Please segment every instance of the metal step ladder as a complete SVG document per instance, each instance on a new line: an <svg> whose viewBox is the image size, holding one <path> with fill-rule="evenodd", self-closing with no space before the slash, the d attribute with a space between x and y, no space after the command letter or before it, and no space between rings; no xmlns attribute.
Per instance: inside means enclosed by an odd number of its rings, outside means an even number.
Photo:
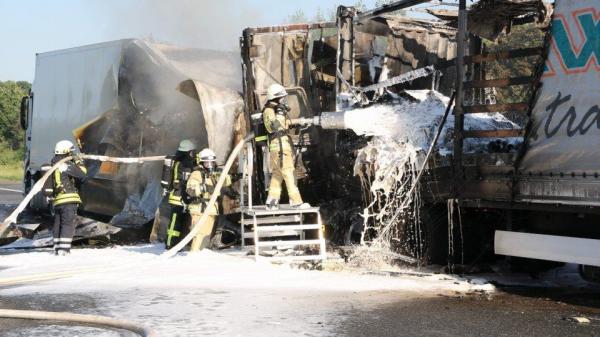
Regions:
<svg viewBox="0 0 600 337"><path fill-rule="evenodd" d="M239 172L243 174L240 183L240 216L241 250L253 249L256 260L262 259L279 260L318 260L325 261L327 257L324 235L319 207L312 207L304 209L293 208L288 205L280 205L278 210L267 210L265 205L253 205L252 193L253 157L253 147L248 143L245 151L241 152L239 160ZM311 250L318 250L318 254L308 254L266 257L260 252L266 248L296 248L302 251ZM251 244L247 245L246 240L251 241Z"/></svg>
<svg viewBox="0 0 600 337"><path fill-rule="evenodd" d="M293 208L288 205L280 205L279 210L266 210L265 206L244 207L241 211L240 227L242 240L241 246L242 250L253 248L255 259L267 258L273 260L318 260L325 261L327 257L325 241L322 228L321 218L318 207L312 207L304 209ZM307 249L318 250L318 254L309 254L268 257L261 255L261 248L274 248L278 249L291 248L298 248L302 251ZM246 245L246 240L252 240L252 245Z"/></svg>

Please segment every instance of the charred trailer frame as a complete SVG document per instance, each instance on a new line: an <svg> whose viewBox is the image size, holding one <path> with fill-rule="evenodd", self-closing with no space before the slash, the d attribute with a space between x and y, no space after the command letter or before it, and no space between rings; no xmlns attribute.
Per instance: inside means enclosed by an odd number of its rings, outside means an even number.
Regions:
<svg viewBox="0 0 600 337"><path fill-rule="evenodd" d="M383 15L388 10L396 10L395 5L382 10L359 13L354 8L340 7L338 11L340 18L335 22L245 29L240 41L244 79L245 114L248 123L254 125L257 132L262 123L260 116L266 89L272 82L286 86L291 97L303 97L306 92L307 104L298 104L300 116L309 118L333 111L352 102L364 104L381 94L382 90L370 88L389 80L394 90L436 88L449 95L456 75L451 62L456 56L454 38L456 29L440 23ZM358 179L353 176L352 168L356 157L356 150L366 143L366 138L356 136L352 131L312 128L306 131L297 131L293 138L301 156L299 162L302 179L299 185L307 201L321 205L328 222L357 222L364 196ZM255 142L255 167L258 173L252 185L264 203L268 174L264 138L258 137ZM328 231L337 242L347 243L350 237L349 228L338 228L331 226ZM434 73L428 72L423 76L404 81L396 80L416 69L436 66L439 70ZM298 40L303 48L302 53L295 54L287 50ZM301 63L307 75L300 82L297 63ZM300 60L291 62L295 57L299 54ZM299 103L303 99L292 99Z"/></svg>
<svg viewBox="0 0 600 337"><path fill-rule="evenodd" d="M355 89L379 83L363 71L374 55L369 53L378 42L368 35L385 37L401 53L395 57L386 57L386 64L397 62L396 76L429 65L443 72L436 88L449 96L454 89L457 93L452 155L445 157L436 152L426 164L426 171L420 183L420 192L431 212L425 215L424 221L435 213L445 213L444 222L435 224L439 235L428 236L429 244L428 262L470 266L482 261L496 259L493 248L496 230L528 232L538 234L586 239L600 239L600 229L594 224L598 219L599 191L594 172L579 171L565 172L542 172L523 169L531 164L532 144L535 150L535 131L540 122L536 117L536 106L543 95L544 69L552 39L551 10L538 1L521 2L509 0L483 1L467 9L465 0L461 0L458 12L427 10L458 29L432 23L409 19L387 17L381 14L428 1L403 0L386 7L360 14L351 8L339 7L337 23L247 29L242 39L242 55L244 71L244 88L247 118L260 111L261 105L256 97L266 87L257 81L257 58L269 59L269 53L259 52L260 47L253 38L260 35L295 33L308 36L315 31L331 30L328 38L313 39L304 58L310 72L309 81L302 84L312 111L306 115L310 117L349 104L359 105L374 98ZM353 181L352 173L344 172L344 166L352 165L354 158L347 154L360 147L360 141L348 131L321 130L311 134L311 142L320 146L307 149L306 154L318 153L320 165L307 165L310 177L301 187L311 191L317 182L321 198L309 198L320 203L325 213L330 209L348 207L347 199L355 195L354 207L362 201L361 191ZM545 35L540 45L491 49L488 44L502 34L510 34L511 27L536 21ZM509 114L521 127L512 129L466 130L463 121L466 115L496 113ZM488 139L492 145L507 138L520 139L522 145L515 151L493 149L485 153L469 153L463 146L464 141L470 139ZM438 50L410 60L407 55L424 46L422 36L412 42L408 32L415 31L415 26L431 34L445 34L444 44L436 42ZM493 76L492 63L512 62L516 60L525 60L531 64L522 74ZM496 93L519 85L526 94L519 95L520 100L498 100ZM437 82L426 78L411 83L417 88L429 88ZM454 222L465 225L464 236L458 233L460 226L453 226ZM332 237L348 239L348 233L336 234L334 229ZM314 51L324 48L330 52L315 55ZM344 221L353 221L351 217L334 215ZM546 259L567 262L560 259L550 254ZM556 1L559 8L566 1ZM526 257L544 259L534 254Z"/></svg>

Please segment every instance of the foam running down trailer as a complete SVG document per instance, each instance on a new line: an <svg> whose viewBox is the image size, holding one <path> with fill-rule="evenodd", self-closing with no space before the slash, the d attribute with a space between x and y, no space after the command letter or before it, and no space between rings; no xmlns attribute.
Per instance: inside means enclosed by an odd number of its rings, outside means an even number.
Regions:
<svg viewBox="0 0 600 337"><path fill-rule="evenodd" d="M451 154L435 152L426 164L426 172L420 180L420 194L423 200L421 222L426 242L421 255L426 263L443 263L458 268L511 256L524 258L511 260L512 264L526 263L530 270L545 266L540 260L580 264L584 275L592 277L600 263L600 169L598 108L599 58L597 20L600 0L541 2L504 0L492 2L480 2L467 8L466 1L459 1L458 10L418 9L441 19L436 21L394 16L392 12L428 1L400 1L362 14L352 7L339 7L336 22L245 29L241 39L244 79L245 117L251 122L264 103L265 88L273 82L287 87L298 115L290 116L306 124L320 124L344 110L376 103L382 94L401 95L405 89L434 89L448 96L456 90ZM361 143L348 131L312 128L296 133L293 138L301 154L299 162L306 173L300 187L311 203L321 203L330 235L344 242L354 234L347 224L352 218L340 208L362 209L362 192L357 179L342 171L356 160L351 154ZM510 118L512 127L503 129L467 129L465 117L500 113ZM256 146L258 174L254 185L260 198L269 182L264 167L264 147L257 138ZM406 83L395 79L415 73L432 65L435 71ZM472 141L487 145L486 151L473 151L467 144ZM516 48L507 43L513 39L527 42ZM520 66L507 69L506 64Z"/></svg>

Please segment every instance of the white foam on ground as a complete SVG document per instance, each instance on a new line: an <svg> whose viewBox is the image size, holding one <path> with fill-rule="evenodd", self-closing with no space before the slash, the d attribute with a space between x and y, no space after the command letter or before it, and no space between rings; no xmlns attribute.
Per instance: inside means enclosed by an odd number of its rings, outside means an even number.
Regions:
<svg viewBox="0 0 600 337"><path fill-rule="evenodd" d="M16 296L36 293L63 297L67 294L89 294L103 314L148 324L160 331L162 336L186 336L209 335L234 336L263 336L267 332L271 335L326 334L344 319L343 312L349 308L362 307L368 302L360 299L360 295L387 291L388 295L373 297L372 304L407 298L475 291L494 291L491 284L471 284L466 280L446 275L429 275L421 277L398 277L365 275L355 272L335 272L300 270L284 265L279 266L268 263L257 263L251 258L209 251L192 254L182 254L170 259L158 258L163 248L157 244L133 247L119 247L104 249L75 249L68 257L56 257L47 252L34 252L4 255L0 259L0 283L8 278L45 274L60 271L86 269L71 277L1 289L0 296Z"/></svg>

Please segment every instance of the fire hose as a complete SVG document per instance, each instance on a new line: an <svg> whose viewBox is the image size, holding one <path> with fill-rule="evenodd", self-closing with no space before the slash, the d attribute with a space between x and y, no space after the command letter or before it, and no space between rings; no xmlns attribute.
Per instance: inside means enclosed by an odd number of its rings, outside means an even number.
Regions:
<svg viewBox="0 0 600 337"><path fill-rule="evenodd" d="M77 314L66 312L28 311L30 310L12 310L0 309L0 318L24 319L33 320L46 320L66 322L76 323L86 325L98 326L117 329L127 330L144 337L158 337L158 334L154 330L139 324L123 320L102 316Z"/></svg>
<svg viewBox="0 0 600 337"><path fill-rule="evenodd" d="M65 313L34 311L0 310L0 318L13 318L43 320L55 320L95 325L100 325L115 328L124 329L135 332L143 336L156 337L156 333L146 327L125 321L100 316L82 315L70 313ZM41 190L45 182L56 169L63 163L73 158L69 156L59 161L36 182L28 194L19 205L5 220L0 229L0 236L24 209L33 196ZM215 203L228 174L238 154L243 148L245 143L253 139L255 134L251 133L237 144L230 155L223 169L219 179L209 199L209 204ZM106 267L99 269L87 270L83 269L50 274L45 274L13 280L6 280L0 279L0 285L7 285L40 280L46 280L72 276L81 272L106 271ZM188 235L181 240L178 244L160 255L160 257L167 258L174 256L190 242L200 230L200 225L208 218L208 210L205 210ZM104 156L88 155L82 154L81 158L92 160L133 163L138 163L149 161L163 160L164 156L133 158L116 158ZM125 267L121 265L119 269Z"/></svg>

